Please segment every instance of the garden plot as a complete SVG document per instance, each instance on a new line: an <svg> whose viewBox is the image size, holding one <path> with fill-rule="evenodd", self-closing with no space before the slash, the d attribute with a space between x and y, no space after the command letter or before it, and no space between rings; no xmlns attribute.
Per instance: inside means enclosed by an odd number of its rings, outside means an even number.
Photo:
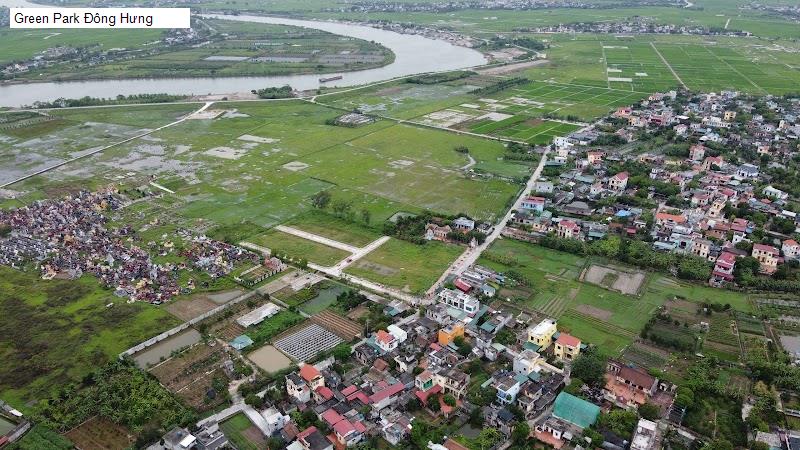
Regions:
<svg viewBox="0 0 800 450"><path fill-rule="evenodd" d="M626 271L593 264L586 270L583 280L584 281L618 291L624 294L634 295L638 294L645 279L645 274L640 271Z"/></svg>
<svg viewBox="0 0 800 450"><path fill-rule="evenodd" d="M97 417L93 417L65 434L66 437L78 448L84 450L108 450L129 448L135 442L135 435L129 430L123 426L114 423L109 420Z"/></svg>
<svg viewBox="0 0 800 450"><path fill-rule="evenodd" d="M223 347L218 345L213 347L200 343L182 352L153 367L149 371L171 392L177 395L196 410L208 410L223 402L225 398L224 393L213 393L212 384L215 378L227 381L227 377L222 369L223 362L229 358Z"/></svg>

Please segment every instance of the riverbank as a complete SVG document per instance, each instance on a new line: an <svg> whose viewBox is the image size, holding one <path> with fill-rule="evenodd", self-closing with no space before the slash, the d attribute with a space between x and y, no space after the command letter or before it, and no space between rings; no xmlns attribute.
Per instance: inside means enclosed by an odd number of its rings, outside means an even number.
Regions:
<svg viewBox="0 0 800 450"><path fill-rule="evenodd" d="M391 63L372 69L298 75L241 77L197 77L124 79L31 83L0 85L0 106L18 106L41 101L51 101L64 96L79 98L86 96L105 98L111 98L120 95L144 94L156 92L174 95L199 96L236 92L248 92L254 89L287 85L301 91L313 91L323 86L319 79L341 75L342 79L325 85L325 87L347 87L364 85L414 74L464 69L486 64L486 59L480 52L441 41L415 35L406 35L374 28L343 23L302 20L263 16L230 16L204 15L201 17L247 22L255 24L274 24L296 26L315 29L338 35L376 43L390 50L395 56Z"/></svg>

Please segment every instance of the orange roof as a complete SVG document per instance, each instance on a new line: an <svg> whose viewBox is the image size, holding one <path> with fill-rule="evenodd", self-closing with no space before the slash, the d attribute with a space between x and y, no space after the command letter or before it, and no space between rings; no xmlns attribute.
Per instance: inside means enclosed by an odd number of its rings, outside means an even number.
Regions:
<svg viewBox="0 0 800 450"><path fill-rule="evenodd" d="M686 218L682 215L677 215L660 212L656 214L656 220L670 220L677 223L682 223L686 221Z"/></svg>
<svg viewBox="0 0 800 450"><path fill-rule="evenodd" d="M386 343L390 343L394 338L391 334L384 330L379 330L377 333L376 340L380 342Z"/></svg>
<svg viewBox="0 0 800 450"><path fill-rule="evenodd" d="M309 364L305 364L299 369L299 374L305 381L309 382L321 376L320 372L314 366Z"/></svg>
<svg viewBox="0 0 800 450"><path fill-rule="evenodd" d="M577 338L566 333L562 332L559 336L556 342L563 345L571 347L578 347L581 343L580 339Z"/></svg>

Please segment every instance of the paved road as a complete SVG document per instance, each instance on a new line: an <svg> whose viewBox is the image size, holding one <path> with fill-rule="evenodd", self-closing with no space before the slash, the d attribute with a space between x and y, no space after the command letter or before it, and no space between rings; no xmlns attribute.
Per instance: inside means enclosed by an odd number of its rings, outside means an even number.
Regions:
<svg viewBox="0 0 800 450"><path fill-rule="evenodd" d="M510 220L514 211L520 208L522 201L529 193L540 176L547 158L548 151L545 151L541 158L540 162L511 208L506 213L502 219L495 227L492 233L488 235L484 243L473 248L469 248L459 256L426 293L426 297L432 298L436 291L442 286L449 275L454 274L458 275L462 273L469 267L474 264L483 252L500 236L503 229Z"/></svg>
<svg viewBox="0 0 800 450"><path fill-rule="evenodd" d="M341 261L331 268L341 274L344 270L344 269L353 264L382 245L390 239L392 239L388 236L382 236L364 247L359 249L349 257Z"/></svg>
<svg viewBox="0 0 800 450"><path fill-rule="evenodd" d="M181 123L194 115L204 111L214 103L212 102L206 102L203 107L192 113L185 116L178 120L168 124L120 141L100 148L77 157L69 159L45 168L26 175L1 185L0 188L5 188L9 186L33 177L45 173L63 166L105 151L111 148L130 142L159 131Z"/></svg>
<svg viewBox="0 0 800 450"><path fill-rule="evenodd" d="M275 229L285 233L293 235L308 240L345 251L352 254L359 252L361 248L347 244L331 239L295 228L282 225L277 225Z"/></svg>

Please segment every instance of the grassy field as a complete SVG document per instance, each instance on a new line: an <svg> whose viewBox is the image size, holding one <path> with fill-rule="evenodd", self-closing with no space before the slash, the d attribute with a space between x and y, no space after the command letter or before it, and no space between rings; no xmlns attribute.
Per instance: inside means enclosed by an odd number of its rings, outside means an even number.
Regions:
<svg viewBox="0 0 800 450"><path fill-rule="evenodd" d="M0 353L6 362L0 368L0 397L21 409L28 401L50 396L62 385L76 381L97 367L116 357L123 350L178 324L177 320L161 309L142 303L128 304L100 286L93 277L85 276L75 281L43 281L35 273L26 273L0 266L0 326L5 330L0 337Z"/></svg>
<svg viewBox="0 0 800 450"><path fill-rule="evenodd" d="M255 428L256 434L249 432L255 427L249 419L244 413L238 413L220 424L220 428L224 432L226 437L240 450L257 450L261 448L264 443L263 439L253 439L260 436L260 432Z"/></svg>
<svg viewBox="0 0 800 450"><path fill-rule="evenodd" d="M89 65L82 63L63 63L18 75L17 78L44 80L65 80L97 78L183 77L218 76L265 76L359 70L385 65L393 59L391 51L375 43L353 38L343 38L323 31L289 26L206 19L199 28L213 30L207 37L209 44L201 46L181 46L147 47L148 53L103 64ZM157 34L150 32L151 42L158 40ZM18 35L29 30L18 30ZM131 48L128 44L119 47ZM140 35L131 35L136 39Z"/></svg>
<svg viewBox="0 0 800 450"><path fill-rule="evenodd" d="M659 306L676 296L680 296L692 302L729 303L736 309L749 311L751 306L746 295L682 282L673 278L657 274L648 274L640 297L627 295L578 280L581 270L589 264L585 258L518 241L505 239L496 241L478 263L504 272L515 271L528 279L528 285L501 289L499 293L500 298L508 298L520 305L558 319L560 327L589 342L597 344L605 351L615 355L632 342Z"/></svg>
<svg viewBox="0 0 800 450"><path fill-rule="evenodd" d="M297 217L284 224L296 228L347 244L359 247L363 247L382 236L375 229L342 219L332 215L315 211Z"/></svg>
<svg viewBox="0 0 800 450"><path fill-rule="evenodd" d="M271 230L266 233L250 238L249 241L270 248L274 254L285 254L294 259L305 259L310 262L319 264L325 266L332 266L341 261L350 255L348 252L311 241L309 240L276 230Z"/></svg>
<svg viewBox="0 0 800 450"><path fill-rule="evenodd" d="M466 213L478 219L498 218L519 187L505 177L526 175L529 165L503 162L504 146L499 142L383 121L357 128L330 126L325 121L339 115L339 111L298 101L264 103L228 103L212 106L226 112L213 120L189 120L142 139L111 148L86 160L12 186L27 193L1 206L18 206L32 200L62 195L70 190L120 183L135 187L148 184L150 176L177 192L168 210L174 222L241 227L242 234L253 233L253 226L269 228L312 210L310 198L324 189L332 194L331 205L341 201L350 204L354 221L362 222L366 210L372 226L377 226L399 211L415 213L426 209L449 214ZM23 138L0 139L0 160L9 162L0 178L10 180L90 148L114 142L146 128L168 123L197 105L160 105L54 111L69 126ZM471 160L453 148L467 146L478 170L484 173L484 177L472 177L463 169ZM359 244L372 232L353 235ZM18 156L23 152L30 157L23 162ZM504 178L491 176L498 171Z"/></svg>
<svg viewBox="0 0 800 450"><path fill-rule="evenodd" d="M40 52L49 48L62 46L83 47L99 44L102 49L107 50L113 48L144 49L147 43L159 40L166 33L162 30L134 29L126 29L97 30L91 33L75 29L43 30L25 29L16 29L2 28L0 32L0 65L4 65L16 60L29 59Z"/></svg>
<svg viewBox="0 0 800 450"><path fill-rule="evenodd" d="M424 245L417 245L398 239L391 239L346 270L347 273L389 286L399 288L407 292L418 294L428 289L439 277L449 265L463 251L464 247L436 242L431 242Z"/></svg>

